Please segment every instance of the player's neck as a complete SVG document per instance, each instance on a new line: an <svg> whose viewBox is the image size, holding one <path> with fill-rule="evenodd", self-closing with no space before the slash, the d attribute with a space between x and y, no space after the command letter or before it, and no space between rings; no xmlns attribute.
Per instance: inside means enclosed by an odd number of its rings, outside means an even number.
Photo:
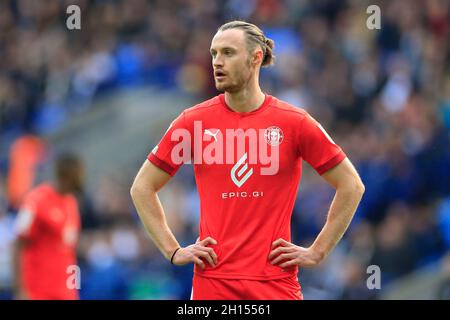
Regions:
<svg viewBox="0 0 450 320"><path fill-rule="evenodd" d="M65 184L60 182L55 182L54 185L55 189L59 194L64 195L71 193L71 191L69 187Z"/></svg>
<svg viewBox="0 0 450 320"><path fill-rule="evenodd" d="M225 92L225 101L230 108L237 112L250 112L260 107L264 103L265 97L264 93L263 93L260 88L258 84L257 86L246 88L238 92L229 93L231 92Z"/></svg>

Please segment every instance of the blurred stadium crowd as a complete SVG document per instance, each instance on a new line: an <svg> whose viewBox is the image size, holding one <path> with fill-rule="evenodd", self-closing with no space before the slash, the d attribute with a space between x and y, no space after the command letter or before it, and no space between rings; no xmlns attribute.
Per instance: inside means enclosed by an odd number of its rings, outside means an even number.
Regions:
<svg viewBox="0 0 450 320"><path fill-rule="evenodd" d="M10 248L14 238L12 224L23 193L30 186L39 167L48 160L52 147L46 144L44 136L60 131L72 115L87 112L94 100L119 88L152 85L164 90L175 89L194 96L199 102L216 94L212 79L209 51L210 40L219 25L231 19L245 19L259 25L275 43L276 65L262 72L261 84L266 92L306 109L326 128L355 164L366 186L366 192L349 231L336 250L320 268L300 271L300 281L306 299L376 299L379 292L366 289L366 266L373 264L381 266L383 286L445 256L450 250L450 3L445 0L378 1L284 0L215 1L113 0L74 1L32 0L0 1L0 298L11 298ZM95 194L80 195L83 231L79 247L79 257L82 270L81 298L86 299L169 299L190 298L192 266L172 267L154 247L141 226L129 197L129 179L120 174L106 176L97 183ZM306 169L293 215L292 232L296 243L307 247L321 229L334 191L314 172ZM161 195L172 227L180 242L186 245L196 240L199 205L191 168L184 168ZM82 30L68 31L65 24L66 9L71 3L80 5ZM366 26L368 4L377 4L381 7L382 21L381 30L369 30ZM436 298L450 298L450 280L436 292Z"/></svg>

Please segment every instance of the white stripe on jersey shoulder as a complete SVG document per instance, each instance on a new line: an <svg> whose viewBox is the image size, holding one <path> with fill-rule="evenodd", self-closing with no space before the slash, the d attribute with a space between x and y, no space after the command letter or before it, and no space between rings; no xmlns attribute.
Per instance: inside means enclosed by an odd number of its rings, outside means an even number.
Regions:
<svg viewBox="0 0 450 320"><path fill-rule="evenodd" d="M24 235L29 232L35 217L35 213L29 208L23 208L18 212L14 227L14 231L16 235Z"/></svg>

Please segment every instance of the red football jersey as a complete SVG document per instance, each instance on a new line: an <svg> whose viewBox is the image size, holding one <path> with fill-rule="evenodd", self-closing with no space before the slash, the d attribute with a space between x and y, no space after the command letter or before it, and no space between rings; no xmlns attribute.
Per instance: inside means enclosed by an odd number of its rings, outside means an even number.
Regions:
<svg viewBox="0 0 450 320"><path fill-rule="evenodd" d="M80 221L77 201L73 195L63 195L57 192L55 188L49 184L41 184L29 193L25 198L18 215L16 223L17 235L27 241L21 256L21 268L20 272L22 283L30 299L78 299L78 291L67 283L71 282L69 278L74 272L67 267L76 264L76 245L79 235Z"/></svg>
<svg viewBox="0 0 450 320"><path fill-rule="evenodd" d="M209 236L217 240L217 245L211 246L218 255L218 264L213 268L207 264L204 271L196 266L194 272L206 277L234 279L266 280L288 277L298 272L297 267L285 271L278 266L271 265L268 259L273 241L279 238L291 241L290 226L291 217L301 176L302 159L309 163L320 175L340 163L346 156L339 146L335 144L318 122L304 110L293 106L267 94L263 104L254 111L243 113L235 112L226 105L225 98L222 94L184 111L173 122L160 142L148 156L148 160L171 175L174 175L182 163L193 162L195 175L201 206L199 235L201 240Z"/></svg>

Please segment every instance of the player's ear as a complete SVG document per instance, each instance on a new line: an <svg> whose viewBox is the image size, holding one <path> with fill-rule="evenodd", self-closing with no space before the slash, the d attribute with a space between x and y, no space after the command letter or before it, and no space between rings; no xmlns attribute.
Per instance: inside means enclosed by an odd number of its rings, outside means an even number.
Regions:
<svg viewBox="0 0 450 320"><path fill-rule="evenodd" d="M252 57L252 63L254 66L261 65L264 57L263 58L263 53L261 49L255 49L255 50Z"/></svg>

